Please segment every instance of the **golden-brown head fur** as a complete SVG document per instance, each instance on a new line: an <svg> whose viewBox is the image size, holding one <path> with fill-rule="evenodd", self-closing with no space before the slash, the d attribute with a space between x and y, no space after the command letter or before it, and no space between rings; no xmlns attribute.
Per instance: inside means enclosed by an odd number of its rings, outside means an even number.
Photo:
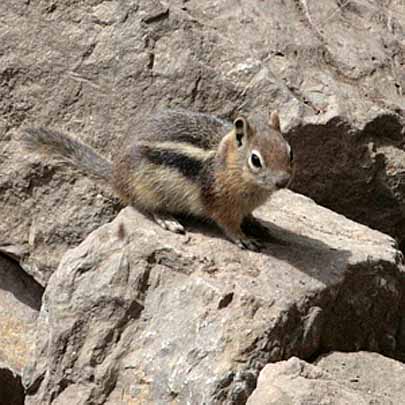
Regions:
<svg viewBox="0 0 405 405"><path fill-rule="evenodd" d="M247 118L240 116L235 119L234 124L234 129L224 137L223 141L217 152L227 160L225 164L231 171L235 170L239 171L239 180L241 188L262 189L270 193L279 189L287 186L293 174L292 157L291 148L281 133L278 113L273 111L268 118L259 114Z"/></svg>

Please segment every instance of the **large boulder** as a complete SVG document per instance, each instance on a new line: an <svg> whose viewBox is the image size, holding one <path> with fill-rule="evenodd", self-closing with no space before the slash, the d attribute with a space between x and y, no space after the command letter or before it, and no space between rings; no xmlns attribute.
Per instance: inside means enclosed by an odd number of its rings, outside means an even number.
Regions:
<svg viewBox="0 0 405 405"><path fill-rule="evenodd" d="M47 286L37 327L35 360L26 371L23 380L28 393L26 405L85 404L89 403L114 405L122 401L129 404L218 404L222 403L243 404L254 389L260 370L268 363L295 356L310 358L318 353L333 350L372 350L399 357L405 344L401 338L405 298L403 261L393 239L319 206L306 197L285 191L278 194L257 214L271 230L272 238L267 238L266 248L260 253L244 251L228 241L212 227L193 224L187 235L176 235L165 231L131 208L124 209L113 222L96 230L79 246L67 252Z"/></svg>
<svg viewBox="0 0 405 405"><path fill-rule="evenodd" d="M403 404L405 395L405 366L401 363L378 354L366 352L349 353L333 352L316 361L316 365L311 365L295 357L288 360L266 366L260 374L257 387L247 401L247 405L317 405L322 404L345 405L353 404L364 405L376 404L383 405Z"/></svg>
<svg viewBox="0 0 405 405"><path fill-rule="evenodd" d="M14 252L24 269L45 285L65 250L80 243L90 232L115 217L118 206L107 186L95 183L76 172L58 167L53 159L26 155L17 139L22 126L41 125L59 128L75 134L109 157L123 136L132 132L137 122L149 111L162 107L182 107L231 117L237 111L280 109L283 128L291 142L296 158L296 177L292 188L350 217L395 236L402 242L405 233L403 128L404 118L403 102L405 50L404 46L405 18L402 1L391 1L389 5L359 1L252 1L240 3L234 1L128 0L73 2L52 0L36 2L2 0L0 14L7 23L0 26L2 48L0 76L0 250Z"/></svg>

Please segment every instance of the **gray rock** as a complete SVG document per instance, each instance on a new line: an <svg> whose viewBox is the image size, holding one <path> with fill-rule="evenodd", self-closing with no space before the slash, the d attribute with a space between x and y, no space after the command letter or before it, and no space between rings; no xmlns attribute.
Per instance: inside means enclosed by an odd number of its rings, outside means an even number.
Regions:
<svg viewBox="0 0 405 405"><path fill-rule="evenodd" d="M294 189L354 219L391 234L402 242L405 229L404 211L404 163L402 143L404 123L403 90L405 86L404 59L405 16L401 1L392 1L387 5L356 0L338 4L334 1L273 1L270 8L262 0L252 0L243 4L232 1L135 0L76 2L38 2L3 0L0 5L2 43L0 77L0 245L27 253L18 257L24 269L45 285L66 248L77 245L92 231L113 218L117 212L117 202L106 185L94 183L77 172L59 167L54 160L28 156L21 149L18 136L21 127L42 125L61 129L76 134L108 156L145 113L160 107L183 107L230 117L237 111L279 109L282 117L282 125L294 149L297 169Z"/></svg>
<svg viewBox="0 0 405 405"><path fill-rule="evenodd" d="M369 399L372 399L368 394L366 399L362 394L353 390L338 382L329 374L322 370L322 368L311 365L295 357L293 357L288 360L268 365L263 369L259 376L257 389L252 394L247 401L247 405L330 405L347 405L354 404L365 405L370 404Z"/></svg>
<svg viewBox="0 0 405 405"><path fill-rule="evenodd" d="M338 381L344 383L347 387L365 394L373 396L374 404L391 405L401 404L404 400L405 396L405 365L397 361L385 357L377 353L369 353L365 352L349 353L334 352L321 357L314 364L326 371Z"/></svg>
<svg viewBox="0 0 405 405"><path fill-rule="evenodd" d="M0 363L17 372L21 372L28 362L30 357L30 352L33 341L33 331L41 304L41 300L43 289L15 263L0 254Z"/></svg>
<svg viewBox="0 0 405 405"><path fill-rule="evenodd" d="M351 353L335 352L324 356L313 365L307 363L294 357L288 360L268 365L260 373L257 387L247 401L247 405L328 405L350 405L354 404L363 405L396 405L402 404L405 394L405 366L401 363L378 354L365 352Z"/></svg>
<svg viewBox="0 0 405 405"><path fill-rule="evenodd" d="M167 233L131 208L124 209L113 222L96 230L80 245L66 254L48 283L37 327L35 360L24 373L24 383L28 393L26 404L143 404L244 404L254 389L259 372L268 363L295 356L308 358L324 350L375 350L394 356L399 355L401 344L396 341L404 311L404 270L402 257L391 238L318 206L308 198L286 191L277 194L257 215L271 228L273 238L262 253L243 251L223 238L215 229L194 224L186 236Z"/></svg>
<svg viewBox="0 0 405 405"><path fill-rule="evenodd" d="M33 361L30 357L34 341L33 332L40 307L43 289L14 262L0 254L0 405L22 405L24 401L24 392L20 374L29 361Z"/></svg>

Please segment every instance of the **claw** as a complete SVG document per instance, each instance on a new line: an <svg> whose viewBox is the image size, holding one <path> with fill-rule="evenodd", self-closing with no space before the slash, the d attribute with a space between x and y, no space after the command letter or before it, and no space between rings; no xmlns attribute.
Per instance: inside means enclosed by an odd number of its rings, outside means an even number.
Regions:
<svg viewBox="0 0 405 405"><path fill-rule="evenodd" d="M249 238L245 237L247 238L242 238L237 240L236 243L240 248L255 251L257 252L260 251L263 246L256 240L254 239Z"/></svg>

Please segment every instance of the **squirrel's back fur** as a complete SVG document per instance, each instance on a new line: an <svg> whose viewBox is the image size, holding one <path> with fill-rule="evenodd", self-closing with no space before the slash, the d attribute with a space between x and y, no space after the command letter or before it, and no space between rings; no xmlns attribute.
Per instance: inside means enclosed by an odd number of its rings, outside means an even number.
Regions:
<svg viewBox="0 0 405 405"><path fill-rule="evenodd" d="M232 130L232 124L226 121L209 114L179 110L161 110L136 122L129 135L126 142L131 143L141 140L152 142L160 141L166 141L184 143L188 143L200 148L207 150L211 150L217 147L217 146L225 134Z"/></svg>

